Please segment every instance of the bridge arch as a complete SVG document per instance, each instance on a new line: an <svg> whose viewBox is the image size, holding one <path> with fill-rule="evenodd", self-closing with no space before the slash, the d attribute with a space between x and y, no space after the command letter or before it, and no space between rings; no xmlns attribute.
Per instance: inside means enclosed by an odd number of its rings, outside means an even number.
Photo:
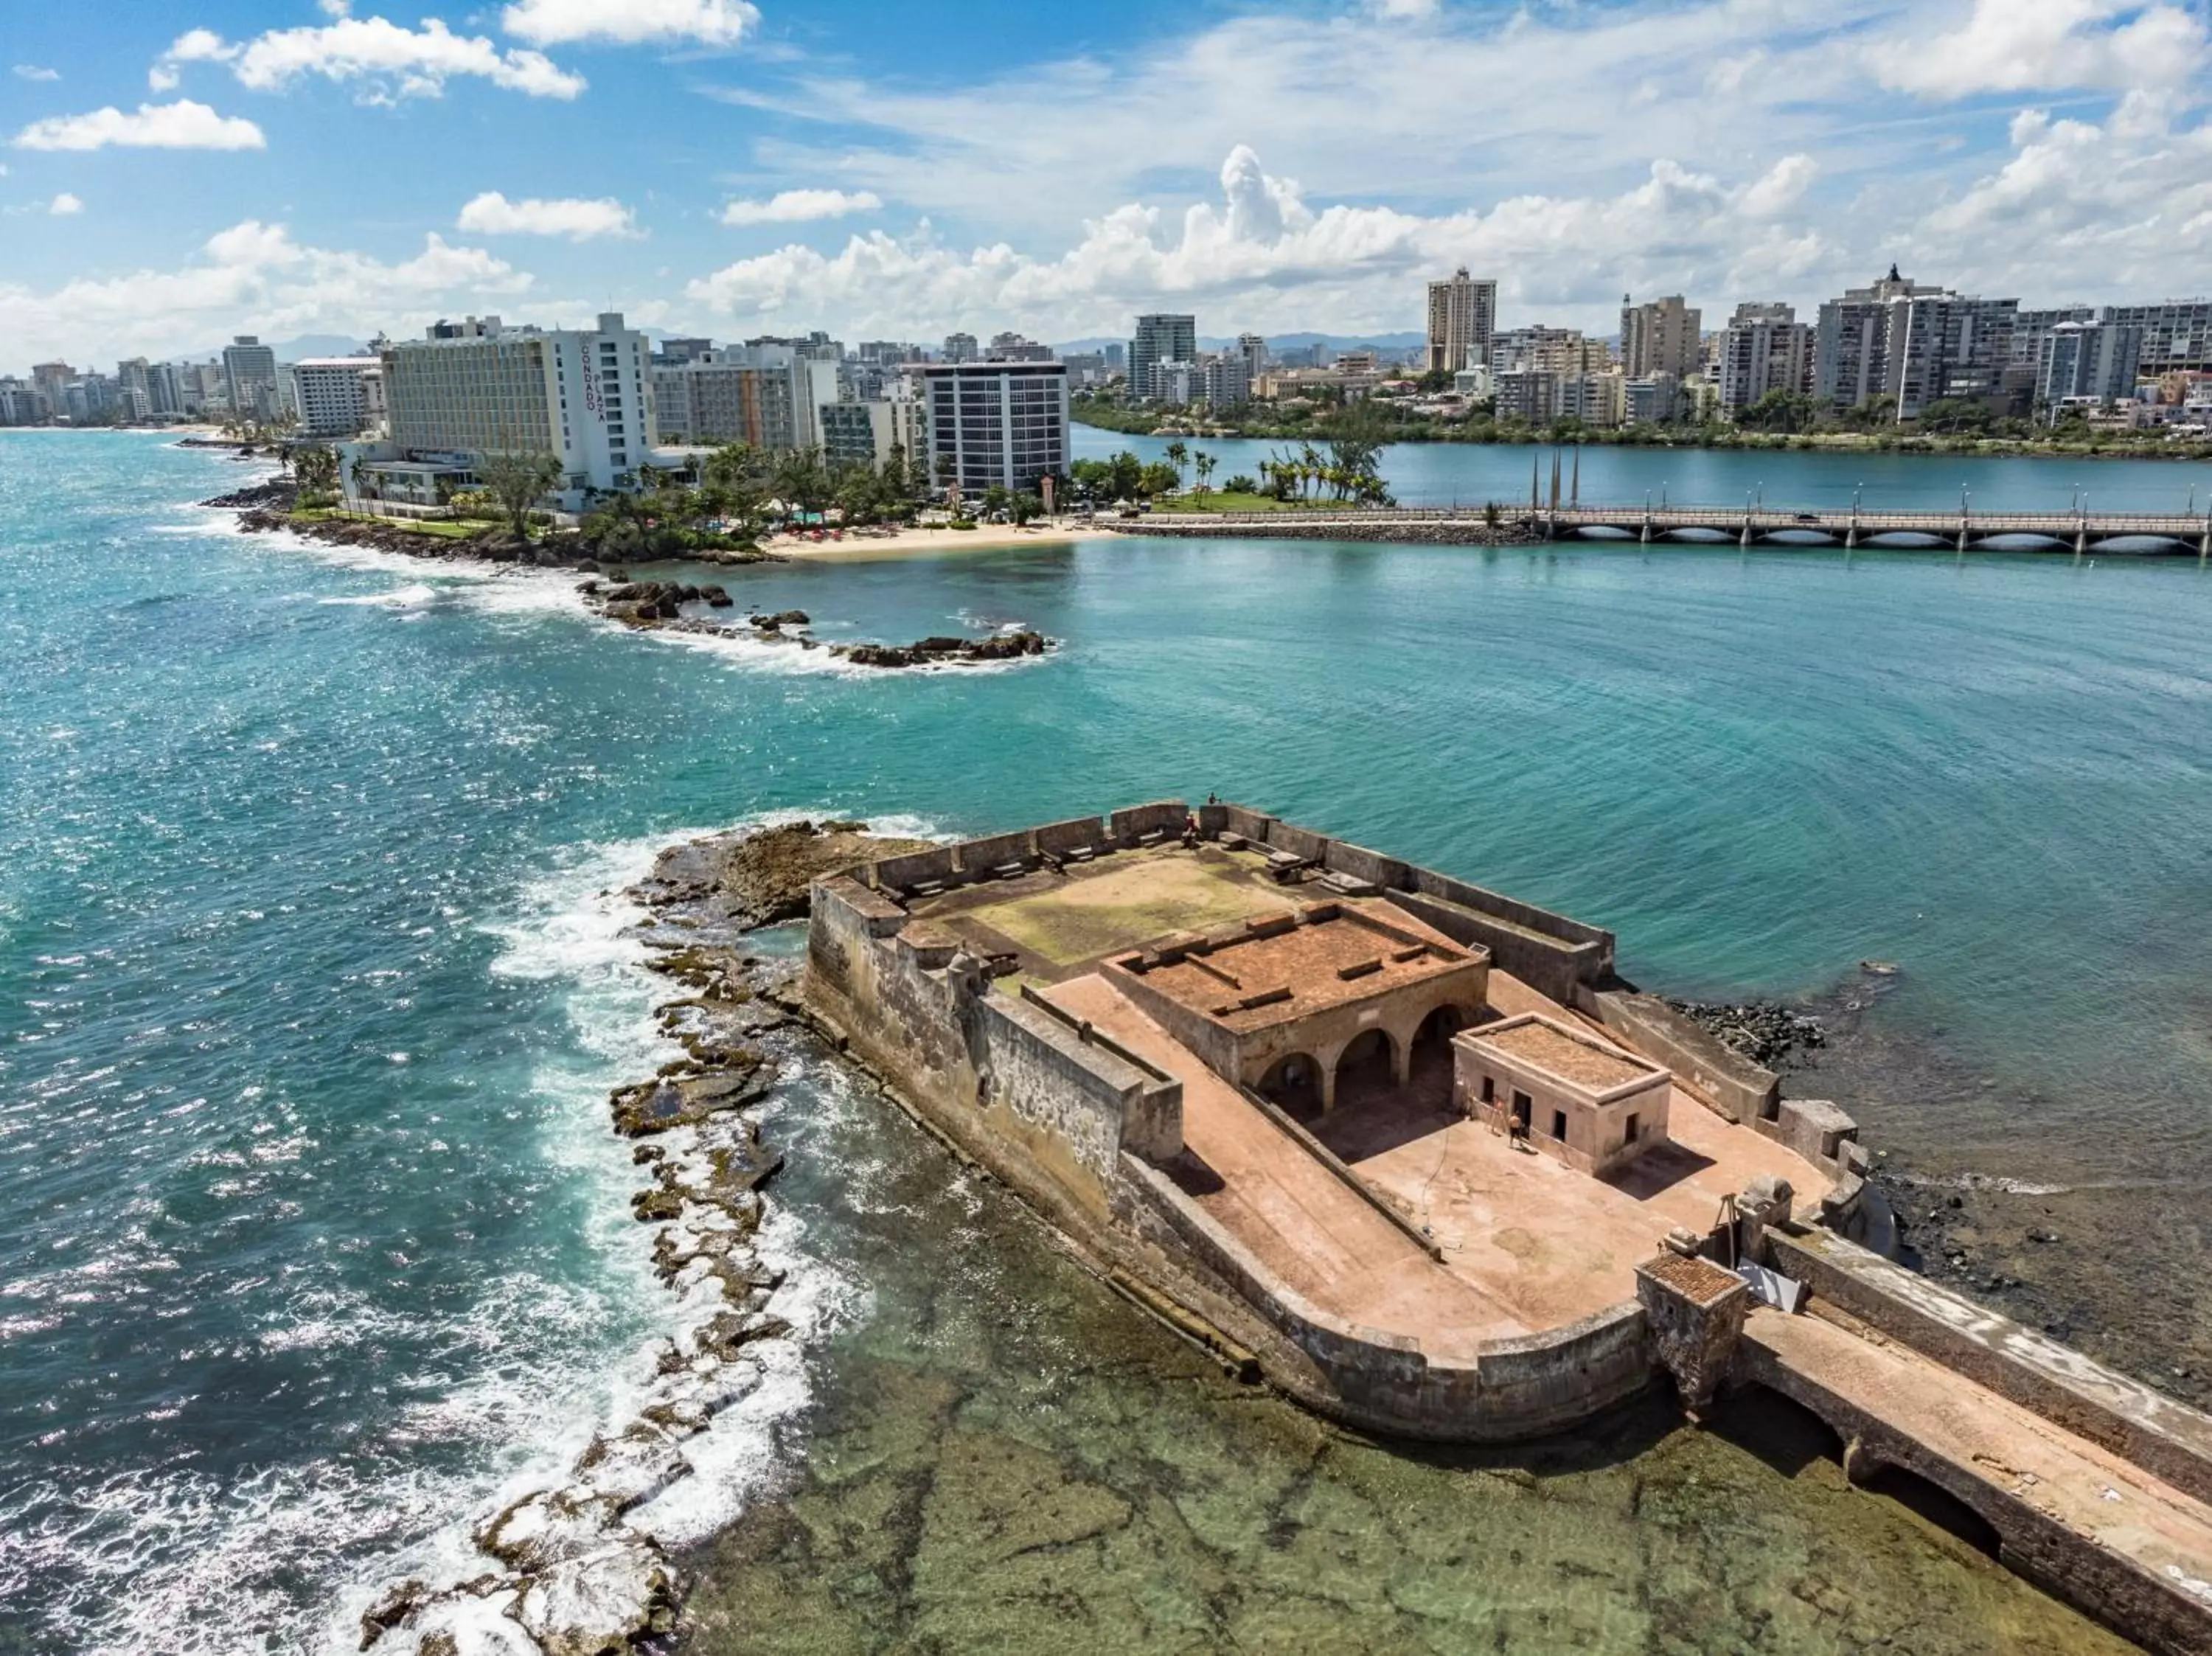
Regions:
<svg viewBox="0 0 2212 1656"><path fill-rule="evenodd" d="M1995 1524L1975 1507L1930 1478L1908 1468L1881 1461L1854 1482L1860 1489L1893 1500L1922 1520L1993 1560L2001 1556L2003 1537Z"/></svg>

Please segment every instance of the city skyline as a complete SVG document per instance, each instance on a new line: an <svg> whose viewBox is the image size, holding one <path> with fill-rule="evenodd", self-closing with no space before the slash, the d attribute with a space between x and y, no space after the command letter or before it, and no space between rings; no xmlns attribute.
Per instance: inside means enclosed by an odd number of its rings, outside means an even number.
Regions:
<svg viewBox="0 0 2212 1656"><path fill-rule="evenodd" d="M0 97L0 200L18 250L0 287L0 334L12 361L179 355L232 336L405 333L439 315L495 309L571 325L617 305L640 326L726 337L819 326L844 336L923 338L988 324L1048 340L1116 337L1143 311L1211 312L1227 331L1416 331L1418 283L1462 265L1498 279L1500 312L1607 332L1622 294L1683 293L1713 317L1747 299L1812 306L1898 262L1954 288L2047 305L2184 298L2212 228L2204 19L2179 6L2074 0L1899 8L1886 2L1516 9L1403 0L1185 11L1077 0L1043 28L1004 0L978 0L923 20L868 0L795 12L740 0L516 0L465 15L331 0L201 0L131 9L92 36L40 9L15 6ZM1503 75L1541 99L1469 96Z"/></svg>

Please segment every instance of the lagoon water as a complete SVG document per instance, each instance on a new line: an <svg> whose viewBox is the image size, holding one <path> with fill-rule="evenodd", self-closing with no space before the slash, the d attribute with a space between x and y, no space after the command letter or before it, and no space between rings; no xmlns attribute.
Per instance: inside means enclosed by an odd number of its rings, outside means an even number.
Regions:
<svg viewBox="0 0 2212 1656"><path fill-rule="evenodd" d="M367 1598L390 1577L464 1561L467 1523L611 1416L667 1319L604 1093L662 1059L619 888L682 832L787 813L837 813L949 833L1044 820L1171 792L1238 798L1616 927L1627 973L1669 991L1821 994L1870 956L1905 968L1867 1016L1882 1040L1942 1054L1946 1085L1850 1097L1869 1137L1928 1177L2102 1192L2130 1224L2176 1224L2151 1282L2125 1258L2052 1251L2053 1283L2203 1374L2212 1369L2200 1215L2212 1168L2212 1011L2201 955L2212 914L2212 580L2194 562L1583 548L1476 549L1139 542L730 573L741 606L807 609L824 634L896 638L1021 621L1067 640L1049 659L977 672L873 674L761 646L635 636L586 617L562 578L483 574L244 536L190 503L252 473L142 434L0 434L0 1650L238 1651L350 1648ZM1077 1627L1098 1648L1417 1648L2101 1650L2110 1640L1901 1507L1856 1495L1783 1423L1697 1435L1652 1415L1525 1455L1410 1457L1357 1442L1231 1384L1048 1253L1003 1197L964 1178L887 1106L823 1069L781 1089L770 1129L792 1153L770 1234L808 1356L775 1374L653 1521L696 1552L702 1649L1031 1649Z"/></svg>
<svg viewBox="0 0 2212 1656"><path fill-rule="evenodd" d="M1869 510L1954 511L1966 491L1970 511L2063 512L2086 500L2091 511L2212 512L2212 464L2131 458L1928 456L1903 453L1710 449L1590 445L1560 451L1564 493L1578 463L1581 500L1589 504L1632 505L1644 501L1740 507L1753 496L1770 504L1834 511L1861 497ZM1399 503L1411 507L1528 502L1533 484L1548 495L1553 447L1446 443L1389 445L1383 452L1381 471ZM1239 472L1258 476L1259 463L1293 446L1264 440L1186 439L1186 446L1218 458L1216 488ZM1127 435L1080 425L1073 428L1073 451L1079 458L1103 458L1127 448L1148 461L1163 458L1169 439Z"/></svg>

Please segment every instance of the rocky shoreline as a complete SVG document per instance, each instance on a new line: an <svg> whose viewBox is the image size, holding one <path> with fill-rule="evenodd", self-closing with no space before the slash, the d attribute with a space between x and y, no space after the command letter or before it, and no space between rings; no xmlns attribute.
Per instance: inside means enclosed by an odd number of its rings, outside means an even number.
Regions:
<svg viewBox="0 0 2212 1656"><path fill-rule="evenodd" d="M1966 1166L1936 1146L1899 1144L1911 1132L1880 1131L1883 1117L1902 1109L1939 1115L1952 1106L1987 1098L1993 1079L1971 1072L1941 1042L1914 1038L1870 1016L1902 977L1896 964L1869 959L1810 1002L1710 1003L1668 998L1668 1004L1741 1055L1783 1076L1789 1095L1830 1097L1874 1130L1870 1180L1894 1218L1899 1264L2199 1407L2212 1407L2212 1328L2185 1302L2150 1319L2123 1261L2142 1265L2154 1257L2153 1239L2196 1224L2193 1192L2076 1185L2063 1176L2021 1177L2017 1165L1996 1171ZM2184 1281L2185 1256L2175 1258L2172 1280Z"/></svg>
<svg viewBox="0 0 2212 1656"><path fill-rule="evenodd" d="M1027 628L976 638L933 636L904 646L875 642L825 643L805 632L810 619L801 611L753 616L741 627L684 613L686 606L731 609L735 602L721 585L630 579L628 570L595 557L593 544L574 532L526 541L497 529L464 537L429 535L395 520L295 519L296 487L278 479L199 502L205 507L238 510L243 532L291 532L319 542L439 561L573 571L585 576L577 591L592 611L635 629L786 645L869 668L927 668L1004 662L1046 654L1058 641ZM756 547L687 552L684 561L732 566L787 561Z"/></svg>
<svg viewBox="0 0 2212 1656"><path fill-rule="evenodd" d="M773 1307L781 1274L761 1259L755 1239L766 1211L763 1189L782 1164L750 1113L787 1065L813 1048L793 1005L795 963L766 961L745 950L748 932L805 913L813 877L920 847L923 842L875 837L858 822L800 823L756 832L735 831L668 848L630 895L647 913L634 934L654 955L649 965L688 992L656 1009L661 1028L686 1054L609 1096L612 1123L652 1181L632 1197L634 1216L658 1227L651 1246L656 1274L697 1316L681 1335L660 1341L654 1379L629 1421L597 1435L560 1482L533 1489L483 1520L472 1532L488 1568L464 1581L398 1583L362 1616L361 1649L388 1656L599 1656L665 1647L676 1632L684 1579L638 1510L694 1472L683 1446L754 1390L764 1373L756 1350L793 1336Z"/></svg>
<svg viewBox="0 0 2212 1656"><path fill-rule="evenodd" d="M2193 1235L2202 1215L2194 1191L2085 1184L2019 1164L1978 1168L1943 1149L1942 1128L1906 1130L1911 1117L1940 1121L1949 1109L1989 1098L1995 1079L1975 1071L1937 1038L1916 1035L1875 1011L1902 980L1898 966L1868 960L1810 1002L1710 1006L1675 1003L1723 1040L1782 1074L1790 1095L1831 1097L1869 1127L1874 1162L1869 1177L1895 1216L1899 1263L2197 1407L2212 1407L2212 1319L2197 1307L2193 1251L2162 1240ZM2169 1285L2163 1303L2144 1298L2141 1272L2157 1268Z"/></svg>

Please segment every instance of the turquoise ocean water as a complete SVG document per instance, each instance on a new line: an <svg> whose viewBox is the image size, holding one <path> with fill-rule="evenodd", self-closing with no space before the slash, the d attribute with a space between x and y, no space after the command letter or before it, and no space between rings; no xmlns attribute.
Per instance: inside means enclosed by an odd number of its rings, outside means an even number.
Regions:
<svg viewBox="0 0 2212 1656"><path fill-rule="evenodd" d="M1869 1138L1967 1172L2200 1197L2212 1172L2212 1007L2201 957L2212 907L2212 579L2193 562L1568 547L1518 550L1114 542L937 559L732 572L740 604L810 610L825 634L896 639L1019 621L1068 640L1047 661L973 673L872 674L739 643L639 638L586 618L560 578L485 576L240 535L190 503L252 473L149 436L1 434L0 788L0 1649L238 1650L340 1645L374 1585L465 1557L465 1524L506 1485L574 1450L612 1410L670 1313L625 1206L634 1172L605 1123L604 1091L661 1059L617 890L678 833L789 812L854 814L945 832L1018 825L1172 792L1240 798L1615 927L1626 972L1669 990L1818 993L1868 955L1905 965L1881 1020L1957 1056L1984 1084L1935 1113L1905 1092L1860 1107ZM812 1171L770 1233L818 1356L775 1377L665 1522L701 1541L805 1454L804 1413L844 1330L896 1316L840 1228L865 1186ZM825 1083L783 1104L796 1118L841 1092Z"/></svg>

